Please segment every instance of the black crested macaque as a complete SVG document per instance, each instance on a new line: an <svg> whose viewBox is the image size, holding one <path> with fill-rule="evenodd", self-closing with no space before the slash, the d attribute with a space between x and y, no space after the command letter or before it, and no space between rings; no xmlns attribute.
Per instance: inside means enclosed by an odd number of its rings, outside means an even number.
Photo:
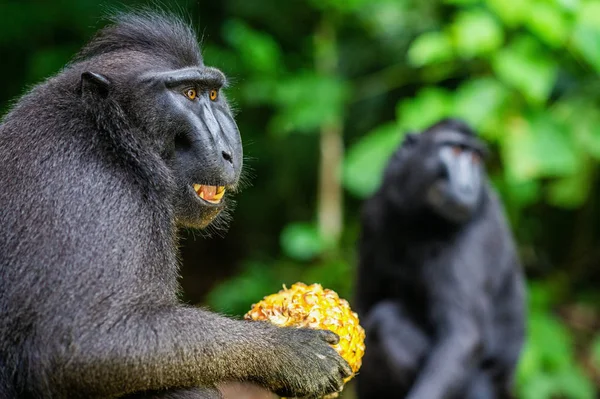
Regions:
<svg viewBox="0 0 600 399"><path fill-rule="evenodd" d="M116 16L60 73L33 88L15 104L0 126L0 356L0 392L3 398L111 398L129 396L139 398L220 398L216 384L225 381L250 381L286 397L319 397L339 390L351 369L330 345L339 339L331 332L274 327L265 323L235 320L178 302L177 228L181 226L202 228L217 220L236 190L242 166L242 148L239 133L222 90L227 81L221 71L204 65L194 30L176 17L147 11Z"/></svg>
<svg viewBox="0 0 600 399"><path fill-rule="evenodd" d="M485 148L468 126L460 121L447 118L419 134L409 134L390 160L380 189L364 205L359 251L360 259L357 283L357 309L367 333L366 353L357 381L359 399L392 398L429 399L485 399L509 397L515 369L524 339L525 309L524 277L517 257L514 243L498 199L488 183L483 163Z"/></svg>

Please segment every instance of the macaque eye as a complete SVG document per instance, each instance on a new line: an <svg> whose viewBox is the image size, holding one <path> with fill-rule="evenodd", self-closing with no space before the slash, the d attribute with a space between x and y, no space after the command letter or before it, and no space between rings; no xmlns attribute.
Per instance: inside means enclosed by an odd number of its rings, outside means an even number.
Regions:
<svg viewBox="0 0 600 399"><path fill-rule="evenodd" d="M218 97L218 91L214 89L210 91L209 96L210 100L215 102Z"/></svg>
<svg viewBox="0 0 600 399"><path fill-rule="evenodd" d="M187 98L191 100L195 100L197 96L197 91L191 87L184 92L184 94Z"/></svg>

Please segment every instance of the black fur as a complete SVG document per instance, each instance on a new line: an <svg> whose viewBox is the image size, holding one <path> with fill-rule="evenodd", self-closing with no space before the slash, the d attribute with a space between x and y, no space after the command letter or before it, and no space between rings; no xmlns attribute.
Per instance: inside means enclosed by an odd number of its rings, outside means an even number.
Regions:
<svg viewBox="0 0 600 399"><path fill-rule="evenodd" d="M482 152L482 147L468 126L457 120L444 120L421 134L409 136L390 161L381 188L365 205L363 212L363 227L360 242L360 260L357 284L357 310L367 331L367 350L357 382L360 399L390 398L431 399L488 399L509 397L515 369L524 337L524 278L516 255L514 243L498 199L488 184L482 185L479 201L467 220L458 222L444 218L427 199L425 194L430 186L446 176L440 172L439 149L445 145L461 146L464 151ZM445 131L461 133L449 143L439 141Z"/></svg>
<svg viewBox="0 0 600 399"><path fill-rule="evenodd" d="M22 97L0 124L0 332L0 393L2 398L92 398L116 397L219 398L215 384L230 380L251 381L288 396L320 395L338 390L350 368L329 345L338 337L323 331L275 328L268 324L235 320L178 303L177 225L204 226L222 214L229 199L216 206L199 200L189 183L227 185L229 192L235 191L241 168L241 142L224 97L209 103L202 89L224 85L224 78L221 72L204 66L194 32L177 17L145 12L116 17L66 68ZM179 88L164 88L163 75L191 71L199 75L199 100L184 99ZM213 113L221 129L214 122L196 119L205 113Z"/></svg>

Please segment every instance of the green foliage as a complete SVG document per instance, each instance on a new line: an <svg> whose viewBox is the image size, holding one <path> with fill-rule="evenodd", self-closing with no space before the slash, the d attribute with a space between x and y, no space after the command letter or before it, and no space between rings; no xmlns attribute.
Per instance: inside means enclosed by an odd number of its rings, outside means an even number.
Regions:
<svg viewBox="0 0 600 399"><path fill-rule="evenodd" d="M371 195L377 189L380 184L384 168L393 152L397 147L403 135L402 132L396 124L389 124L380 126L374 131L366 135L358 144L354 145L348 153L344 163L343 174L343 181L347 189L352 193L360 197L365 197Z"/></svg>
<svg viewBox="0 0 600 399"><path fill-rule="evenodd" d="M453 59L453 51L451 41L446 34L439 32L429 32L421 35L416 38L411 45L408 51L408 58L410 63L416 67L425 65L438 63Z"/></svg>
<svg viewBox="0 0 600 399"><path fill-rule="evenodd" d="M493 52L499 48L504 40L504 32L496 21L493 16L486 12L477 10L469 10L458 13L455 20L449 28L452 33L452 36L457 53L464 58L469 58L475 56Z"/></svg>
<svg viewBox="0 0 600 399"><path fill-rule="evenodd" d="M320 254L323 248L323 241L319 233L317 228L314 224L304 223L289 223L284 229L281 234L280 239L281 246L284 253L291 258L302 261L310 260Z"/></svg>
<svg viewBox="0 0 600 399"><path fill-rule="evenodd" d="M508 95L505 87L499 82L493 78L486 77L474 79L465 83L456 91L453 111L453 115L462 118L469 123L475 128L484 132L493 124L497 123L496 117Z"/></svg>
<svg viewBox="0 0 600 399"><path fill-rule="evenodd" d="M492 60L492 65L497 76L503 81L517 90L529 101L534 104L540 104L545 102L550 94L556 79L557 68L553 59L547 54L543 50L539 42L532 38L527 36L521 36L508 46L499 51Z"/></svg>
<svg viewBox="0 0 600 399"><path fill-rule="evenodd" d="M224 25L223 30L225 39L236 51L240 60L244 63L244 66L248 72L263 75L273 76L278 74L281 67L281 51L273 38L266 34L252 29L246 24L238 20L230 20Z"/></svg>
<svg viewBox="0 0 600 399"><path fill-rule="evenodd" d="M573 340L567 328L551 313L550 308L551 300L547 297L550 293L549 287L534 285L530 287L531 302L527 328L528 332L527 340L519 366L517 382L517 389L518 397L522 399L542 399L558 397L563 397L575 399L591 399L595 398L594 386L576 363Z"/></svg>
<svg viewBox="0 0 600 399"><path fill-rule="evenodd" d="M276 132L283 133L294 131L304 133L315 133L320 126L333 123L342 112L348 93L346 84L337 78L323 76L310 72L295 75L288 79L284 79L276 86L273 101L278 107L280 111L272 120L271 129Z"/></svg>
<svg viewBox="0 0 600 399"><path fill-rule="evenodd" d="M592 347L592 359L593 363L596 368L600 369L600 334L597 334L593 342Z"/></svg>
<svg viewBox="0 0 600 399"><path fill-rule="evenodd" d="M252 304L257 302L267 295L277 292L284 286L288 287L297 282L303 282L307 284L318 283L324 287L335 290L342 298L351 299L351 288L354 280L347 278L353 272L347 261L340 259L335 259L316 263L311 267L283 260L274 260L268 263L250 262L244 265L241 271L234 277L218 285L209 295L206 301L209 306L213 309L230 315L241 316L249 310Z"/></svg>
<svg viewBox="0 0 600 399"><path fill-rule="evenodd" d="M215 310L230 315L241 316L249 310L252 304L259 301L265 296L278 291L281 287L280 279L275 270L264 264L256 262L250 262L244 268L235 278L222 283L212 290L206 301Z"/></svg>
<svg viewBox="0 0 600 399"><path fill-rule="evenodd" d="M446 90L435 87L428 87L421 90L414 98L405 100L400 102L397 107L398 122L401 128L408 130L420 130L425 128L440 119L452 115L452 97Z"/></svg>
<svg viewBox="0 0 600 399"><path fill-rule="evenodd" d="M584 1L578 9L577 20L573 37L575 48L597 71L600 71L600 3L592 1Z"/></svg>

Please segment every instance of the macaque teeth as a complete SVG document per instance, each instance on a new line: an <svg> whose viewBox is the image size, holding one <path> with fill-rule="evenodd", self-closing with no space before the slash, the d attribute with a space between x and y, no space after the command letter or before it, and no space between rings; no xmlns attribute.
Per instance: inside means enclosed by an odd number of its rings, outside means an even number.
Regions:
<svg viewBox="0 0 600 399"><path fill-rule="evenodd" d="M210 203L215 204L220 203L226 191L225 186L211 186L198 184L194 183L192 186L197 195L202 199Z"/></svg>
<svg viewBox="0 0 600 399"><path fill-rule="evenodd" d="M211 198L214 200L221 200L223 197L225 192L224 190L220 192L218 190L217 193Z"/></svg>

